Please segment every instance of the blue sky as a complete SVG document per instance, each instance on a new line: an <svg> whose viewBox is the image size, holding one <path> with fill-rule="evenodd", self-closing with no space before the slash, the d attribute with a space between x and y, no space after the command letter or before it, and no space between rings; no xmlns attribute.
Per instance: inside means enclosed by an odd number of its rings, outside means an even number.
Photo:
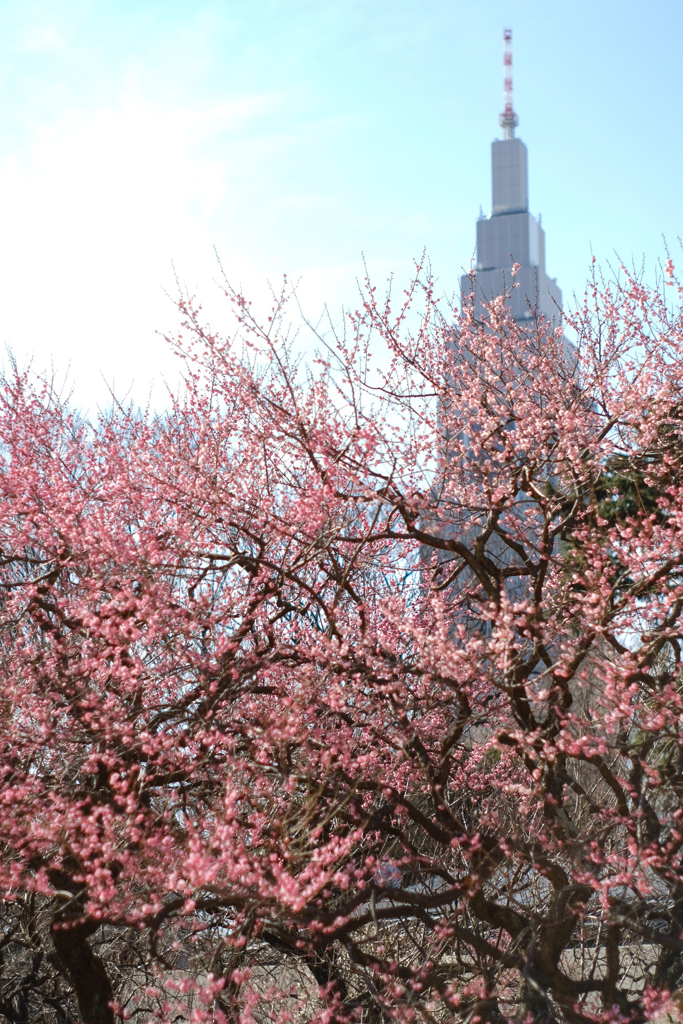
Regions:
<svg viewBox="0 0 683 1024"><path fill-rule="evenodd" d="M515 105L521 121L518 134L530 148L530 208L544 217L549 274L557 277L567 301L583 287L592 250L601 261L645 258L653 273L666 236L675 254L683 226L681 101L683 16L682 0L644 4L625 0L581 0L562 4L532 0L126 0L0 0L0 339L20 357L69 375L79 404L106 401L105 381L143 401L153 381L174 373L159 332L175 328L174 275L200 295L215 326L230 323L216 286L215 246L231 280L262 297L266 280L298 279L303 308L314 319L326 301L334 313L353 301L363 253L379 285L392 270L403 280L426 247L443 292L451 294L473 254L476 215L489 209L489 148L502 106L502 27L514 30Z"/></svg>

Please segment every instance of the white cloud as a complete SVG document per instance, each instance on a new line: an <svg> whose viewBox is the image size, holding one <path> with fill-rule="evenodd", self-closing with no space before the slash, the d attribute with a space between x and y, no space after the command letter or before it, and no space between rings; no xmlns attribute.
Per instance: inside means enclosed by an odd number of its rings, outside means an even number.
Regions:
<svg viewBox="0 0 683 1024"><path fill-rule="evenodd" d="M66 45L65 34L55 25L44 21L37 24L30 24L15 42L15 49L18 54L45 52L59 49Z"/></svg>
<svg viewBox="0 0 683 1024"><path fill-rule="evenodd" d="M35 353L35 364L45 367L52 358L59 369L70 360L80 402L105 395L101 374L124 390L135 379L135 396L143 401L152 380L164 372L174 372L165 345L154 332L174 322L174 312L163 291L173 282L171 260L177 260L181 275L186 268L216 276L211 247L239 202L230 192L225 153L238 146L238 134L277 102L273 97L249 97L212 106L166 108L129 94L117 107L76 115L40 130L29 149L0 161L0 286L3 308L3 340L19 354Z"/></svg>

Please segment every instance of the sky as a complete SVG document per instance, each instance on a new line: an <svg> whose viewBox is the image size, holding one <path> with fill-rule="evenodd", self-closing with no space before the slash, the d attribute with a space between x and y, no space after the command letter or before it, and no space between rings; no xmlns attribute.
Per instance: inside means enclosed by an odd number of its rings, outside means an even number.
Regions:
<svg viewBox="0 0 683 1024"><path fill-rule="evenodd" d="M502 106L502 28L513 28L515 107L521 121L517 133L529 147L530 208L546 229L547 271L559 281L567 306L583 290L592 253L601 262L644 261L652 277L667 240L676 261L683 224L683 134L681 130L683 3L679 0L582 0L560 4L542 0L156 0L0 0L0 340L20 361L62 379L82 409L108 405L111 393L162 408L177 371L164 335L178 330L178 286L198 295L215 330L231 330L216 253L230 281L264 304L269 281L277 288L284 274L297 283L302 311L315 322L326 303L335 320L344 306L354 306L364 258L380 289L390 274L407 282L415 259L426 249L443 295L453 295L474 254L476 216L490 212L490 148Z"/></svg>

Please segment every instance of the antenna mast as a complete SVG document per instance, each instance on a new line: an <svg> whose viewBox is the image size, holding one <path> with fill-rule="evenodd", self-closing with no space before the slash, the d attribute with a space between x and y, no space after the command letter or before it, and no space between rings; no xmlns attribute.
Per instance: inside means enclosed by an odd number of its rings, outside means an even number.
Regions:
<svg viewBox="0 0 683 1024"><path fill-rule="evenodd" d="M500 124L504 131L504 139L514 139L514 131L519 122L518 117L514 111L513 104L512 54L512 30L507 28L503 31L504 49L504 111L500 116Z"/></svg>

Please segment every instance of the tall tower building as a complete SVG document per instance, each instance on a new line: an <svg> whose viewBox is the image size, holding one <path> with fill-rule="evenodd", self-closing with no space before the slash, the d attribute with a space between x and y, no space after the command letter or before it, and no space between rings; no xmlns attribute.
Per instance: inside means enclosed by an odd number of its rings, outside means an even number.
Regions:
<svg viewBox="0 0 683 1024"><path fill-rule="evenodd" d="M514 282L518 286L512 290L508 301L515 320L525 322L541 315L549 319L557 319L561 315L562 301L561 290L545 270L545 234L539 222L529 211L527 149L523 141L514 135L519 120L513 108L512 91L512 33L509 29L504 32L505 101L504 112L499 116L504 139L493 141L491 148L492 194L491 215L477 220L476 264L473 273L461 276L461 294L464 299L474 291L476 316L484 315L483 303L510 290ZM513 282L511 271L514 263L521 265Z"/></svg>

